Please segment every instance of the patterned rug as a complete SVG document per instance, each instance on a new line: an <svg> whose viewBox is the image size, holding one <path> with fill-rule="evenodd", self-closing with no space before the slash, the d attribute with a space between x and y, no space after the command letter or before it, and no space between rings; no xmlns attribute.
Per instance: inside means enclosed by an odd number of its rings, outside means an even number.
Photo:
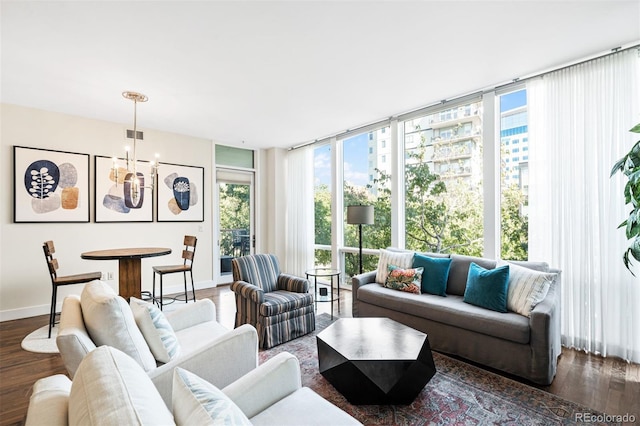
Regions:
<svg viewBox="0 0 640 426"><path fill-rule="evenodd" d="M261 363L278 353L285 351L292 353L300 360L303 386L307 386L366 425L561 425L576 424L576 414L588 413L595 416L601 414L543 391L484 370L438 353L432 353L438 371L411 405L352 405L319 373L317 357L316 334L331 324L330 316L324 313L316 317L316 332L259 353Z"/></svg>

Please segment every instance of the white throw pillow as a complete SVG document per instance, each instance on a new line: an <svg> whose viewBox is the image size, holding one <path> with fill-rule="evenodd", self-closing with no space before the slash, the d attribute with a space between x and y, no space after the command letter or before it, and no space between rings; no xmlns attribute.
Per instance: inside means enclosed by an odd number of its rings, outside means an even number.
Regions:
<svg viewBox="0 0 640 426"><path fill-rule="evenodd" d="M150 378L136 362L124 353L108 346L101 346L87 355L80 364L72 382L69 400L69 424L78 425L89 425L94 424L119 426L124 425L167 425L174 424L173 417Z"/></svg>
<svg viewBox="0 0 640 426"><path fill-rule="evenodd" d="M180 346L176 335L172 327L161 310L154 305L133 297L130 297L130 304L135 320L156 360L160 362L166 363L180 355Z"/></svg>
<svg viewBox="0 0 640 426"><path fill-rule="evenodd" d="M85 326L96 346L107 345L118 349L131 357L143 367L145 371L151 371L157 367L155 359L135 321L131 308L123 298L117 295L109 285L101 281L94 281L85 285L81 295L81 305Z"/></svg>
<svg viewBox="0 0 640 426"><path fill-rule="evenodd" d="M177 426L186 425L252 425L244 413L221 390L187 370L177 367L174 371L173 377L172 400L173 412Z"/></svg>
<svg viewBox="0 0 640 426"><path fill-rule="evenodd" d="M407 269L412 267L414 252L399 252L382 249L381 248L380 253L376 278L376 282L379 284L384 285L387 279L388 273L388 265L392 264L397 267L403 269Z"/></svg>
<svg viewBox="0 0 640 426"><path fill-rule="evenodd" d="M545 298L549 290L551 284L558 274L554 273L549 273L537 271L515 264L502 261L498 261L497 266L509 265L509 279L507 301L507 309L530 318L532 309Z"/></svg>

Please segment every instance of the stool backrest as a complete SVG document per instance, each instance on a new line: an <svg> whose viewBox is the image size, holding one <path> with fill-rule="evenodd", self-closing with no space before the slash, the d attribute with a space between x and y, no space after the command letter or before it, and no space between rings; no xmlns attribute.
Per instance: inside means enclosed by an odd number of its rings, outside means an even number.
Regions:
<svg viewBox="0 0 640 426"><path fill-rule="evenodd" d="M46 241L43 245L43 249L48 268L53 282L57 277L57 271L59 267L58 261L53 256L55 252L55 247L53 241Z"/></svg>
<svg viewBox="0 0 640 426"><path fill-rule="evenodd" d="M184 238L184 242L185 248L182 253L182 257L184 260L184 265L187 265L188 261L191 266L193 263L197 241L197 238L194 236L190 236L186 235Z"/></svg>

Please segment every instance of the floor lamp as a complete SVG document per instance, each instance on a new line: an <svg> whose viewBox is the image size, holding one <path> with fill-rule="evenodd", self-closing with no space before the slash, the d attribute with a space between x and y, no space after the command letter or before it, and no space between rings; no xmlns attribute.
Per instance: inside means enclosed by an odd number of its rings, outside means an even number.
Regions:
<svg viewBox="0 0 640 426"><path fill-rule="evenodd" d="M362 249L362 225L369 225L374 223L374 210L373 206L355 205L347 206L347 223L350 224L359 226L359 273L363 274Z"/></svg>

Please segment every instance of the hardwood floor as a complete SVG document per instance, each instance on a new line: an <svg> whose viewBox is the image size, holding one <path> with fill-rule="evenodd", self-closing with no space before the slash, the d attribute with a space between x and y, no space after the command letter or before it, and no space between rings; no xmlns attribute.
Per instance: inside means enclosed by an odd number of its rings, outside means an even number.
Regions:
<svg viewBox="0 0 640 426"><path fill-rule="evenodd" d="M618 359L604 358L565 348L559 362L557 375L551 386L537 387L571 401L582 404L592 409L610 414L634 414L636 422L640 422L640 365L627 363ZM47 315L0 323L0 425L15 425L22 424L26 414L31 387L37 379L54 374L67 374L58 354L37 354L22 350L20 344L24 336L47 323ZM216 305L218 321L228 328L233 328L235 309L234 297L228 286L221 286L216 288L197 291L197 298L210 297ZM334 314L345 317L351 317L351 292L341 290L340 315L334 307ZM329 303L318 303L318 312L329 312Z"/></svg>

